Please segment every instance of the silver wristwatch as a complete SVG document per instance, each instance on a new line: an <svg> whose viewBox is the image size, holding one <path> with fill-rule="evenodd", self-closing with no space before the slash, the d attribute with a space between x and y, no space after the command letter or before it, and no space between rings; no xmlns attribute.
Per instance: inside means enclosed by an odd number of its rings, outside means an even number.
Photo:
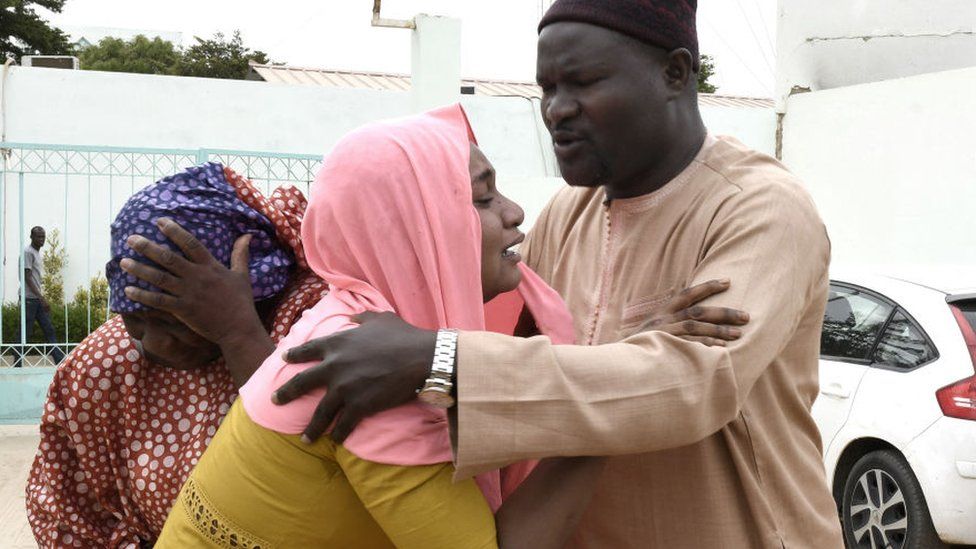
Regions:
<svg viewBox="0 0 976 549"><path fill-rule="evenodd" d="M453 378L456 359L458 334L456 330L442 329L437 332L435 343L435 351L429 376L424 385L418 392L418 397L421 401L436 407L447 409L455 405L455 400L452 394L453 390Z"/></svg>

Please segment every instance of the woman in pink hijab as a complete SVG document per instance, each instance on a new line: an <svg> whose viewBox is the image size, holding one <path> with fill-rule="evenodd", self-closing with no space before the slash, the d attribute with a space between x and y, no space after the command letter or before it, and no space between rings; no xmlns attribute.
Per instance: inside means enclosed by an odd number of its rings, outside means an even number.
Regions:
<svg viewBox="0 0 976 549"><path fill-rule="evenodd" d="M478 548L503 546L562 547L573 533L602 467L602 458L561 458L520 464L455 483L446 412L417 400L363 420L340 446L327 437L310 444L300 436L325 391L313 392L282 406L272 404L273 390L313 364L288 364L277 353L268 358L240 390L240 396L182 488L155 548L211 547L356 547ZM573 343L572 319L559 296L522 263L512 248L521 242L522 209L496 191L492 167L479 149L462 108L458 104L412 117L368 125L347 135L331 152L317 178L301 230L308 266L328 284L330 293L304 314L277 346L281 350L354 327L357 314L392 311L414 325L428 329L492 330L517 335L543 334L557 343Z"/></svg>
<svg viewBox="0 0 976 549"><path fill-rule="evenodd" d="M416 326L473 330L497 329L512 333L523 308L530 312L539 331L557 342L572 343L572 320L559 296L522 263L512 248L521 241L522 210L495 190L493 169L478 148L462 108L458 104L409 118L368 125L348 135L336 146L318 175L301 230L309 266L328 283L331 292L304 315L279 344L281 350L355 326L354 316L366 311L394 311ZM240 396L182 489L155 547L497 547L494 513L529 473L533 464L521 464L455 484L446 412L416 400L363 421L340 447L327 438L308 445L299 436L323 394L313 393L282 407L271 402L274 389L310 364L287 364L276 353L268 358L240 391ZM561 523L579 514L588 500L585 493L576 493L563 504L540 505L529 492L510 500L527 508L525 513L507 512L513 523L547 515ZM540 473L562 482L588 484L601 466L597 458L580 458L541 468ZM573 530L564 523L554 532L558 546ZM535 547L544 546L543 540L532 540Z"/></svg>

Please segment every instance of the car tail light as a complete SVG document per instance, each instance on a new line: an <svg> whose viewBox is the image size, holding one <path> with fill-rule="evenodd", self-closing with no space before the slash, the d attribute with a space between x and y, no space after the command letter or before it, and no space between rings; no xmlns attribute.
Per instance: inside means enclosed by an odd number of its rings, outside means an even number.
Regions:
<svg viewBox="0 0 976 549"><path fill-rule="evenodd" d="M958 306L949 305L963 334L974 369L974 375L956 382L937 391L936 396L944 415L949 417L972 420L976 420L976 329L967 317L969 311L965 312Z"/></svg>

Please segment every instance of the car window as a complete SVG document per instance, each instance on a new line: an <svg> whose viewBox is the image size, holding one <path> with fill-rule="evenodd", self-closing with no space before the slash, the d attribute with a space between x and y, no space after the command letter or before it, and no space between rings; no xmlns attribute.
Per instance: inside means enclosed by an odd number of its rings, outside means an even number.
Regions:
<svg viewBox="0 0 976 549"><path fill-rule="evenodd" d="M931 344L911 320L900 310L892 317L879 342L873 358L875 363L902 369L912 369L928 362L936 358L936 353Z"/></svg>
<svg viewBox="0 0 976 549"><path fill-rule="evenodd" d="M875 343L884 325L894 308L891 304L856 289L831 284L824 320L821 342L821 356L828 357L861 360L868 360Z"/></svg>

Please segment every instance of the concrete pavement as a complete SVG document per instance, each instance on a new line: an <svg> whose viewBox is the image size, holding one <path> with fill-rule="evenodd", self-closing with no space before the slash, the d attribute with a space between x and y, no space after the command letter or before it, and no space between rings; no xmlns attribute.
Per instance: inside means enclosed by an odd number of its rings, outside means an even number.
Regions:
<svg viewBox="0 0 976 549"><path fill-rule="evenodd" d="M24 492L29 469L39 442L38 425L0 425L0 547L12 549L32 549L37 547L29 528L26 517Z"/></svg>

